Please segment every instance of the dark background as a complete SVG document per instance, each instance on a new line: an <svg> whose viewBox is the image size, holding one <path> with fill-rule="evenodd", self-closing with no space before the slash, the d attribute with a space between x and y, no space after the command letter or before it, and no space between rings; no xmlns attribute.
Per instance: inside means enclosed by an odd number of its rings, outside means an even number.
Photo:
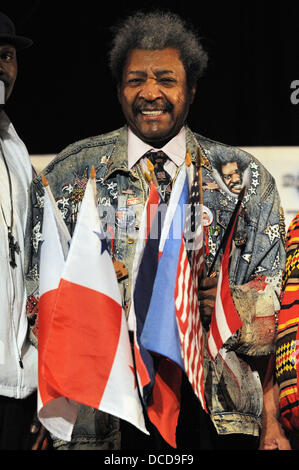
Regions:
<svg viewBox="0 0 299 470"><path fill-rule="evenodd" d="M299 106L291 103L291 82L299 78L299 32L296 2L257 2L249 1L237 2L161 1L156 6L170 9L191 20L198 27L204 45L210 56L209 70L205 78L200 82L196 99L190 114L189 125L195 130L213 139L237 146L290 145L299 145ZM110 27L119 19L137 9L155 5L148 1L95 1L85 0L80 2L46 1L2 1L0 10L9 15L16 24L17 32L34 39L34 46L18 54L19 73L14 92L7 105L7 112L31 153L56 153L74 141L118 128L124 122L107 65L107 54L111 38Z"/></svg>

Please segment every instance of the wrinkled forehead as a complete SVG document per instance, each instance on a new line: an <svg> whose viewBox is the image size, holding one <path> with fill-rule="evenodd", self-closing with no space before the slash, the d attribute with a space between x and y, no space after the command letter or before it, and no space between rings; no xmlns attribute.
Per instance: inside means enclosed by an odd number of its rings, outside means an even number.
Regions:
<svg viewBox="0 0 299 470"><path fill-rule="evenodd" d="M126 72L135 71L146 71L150 70L155 71L166 70L179 71L183 72L184 68L183 64L180 58L178 50L171 48L168 48L160 50L134 49L129 52L125 65Z"/></svg>
<svg viewBox="0 0 299 470"><path fill-rule="evenodd" d="M11 43L6 40L2 39L0 39L0 49L1 51L6 50L11 50L15 52L16 50L16 49L15 45Z"/></svg>

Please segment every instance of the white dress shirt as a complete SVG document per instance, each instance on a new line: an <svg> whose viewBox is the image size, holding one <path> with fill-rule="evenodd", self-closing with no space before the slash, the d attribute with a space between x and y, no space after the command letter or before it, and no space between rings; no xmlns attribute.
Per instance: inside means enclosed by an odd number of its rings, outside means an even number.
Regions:
<svg viewBox="0 0 299 470"><path fill-rule="evenodd" d="M157 149L144 142L133 133L129 127L128 132L128 168L130 169L140 160L143 170L147 171L147 166L146 159L139 160L147 151L162 151L169 157L164 166L164 170L173 178L175 175L177 168L184 163L186 154L186 148L185 127L182 127L179 133L167 143L164 147Z"/></svg>
<svg viewBox="0 0 299 470"><path fill-rule="evenodd" d="M11 224L11 205L8 176L2 153L0 153L0 268L0 395L15 398L24 398L37 389L37 349L27 340L28 324L25 310L26 304L26 296L24 282L24 237L28 204L28 191L32 176L32 170L28 153L24 144L18 136L12 124L4 112L0 110L0 139L4 155L9 169L12 185L12 192L14 212L13 217L13 234L20 247L20 254L16 254L16 268L12 268L9 263L8 235L7 226ZM23 369L19 365L20 354L22 359Z"/></svg>

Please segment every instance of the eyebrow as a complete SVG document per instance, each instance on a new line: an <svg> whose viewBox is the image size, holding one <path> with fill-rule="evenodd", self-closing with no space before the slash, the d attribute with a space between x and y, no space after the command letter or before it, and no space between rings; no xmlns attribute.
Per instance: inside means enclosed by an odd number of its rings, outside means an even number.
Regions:
<svg viewBox="0 0 299 470"><path fill-rule="evenodd" d="M1 39L0 40L0 47L16 48L15 47L15 46L8 41Z"/></svg>
<svg viewBox="0 0 299 470"><path fill-rule="evenodd" d="M1 44L0 42L0 51L4 52L8 51L11 52L15 52L16 50L15 46L8 44Z"/></svg>
<svg viewBox="0 0 299 470"><path fill-rule="evenodd" d="M174 74L174 71L165 69L167 70L163 70L153 71L154 74L159 77L159 76L167 74ZM147 74L148 73L143 71L137 70L133 70L128 72L128 75L135 74L135 75L146 76Z"/></svg>

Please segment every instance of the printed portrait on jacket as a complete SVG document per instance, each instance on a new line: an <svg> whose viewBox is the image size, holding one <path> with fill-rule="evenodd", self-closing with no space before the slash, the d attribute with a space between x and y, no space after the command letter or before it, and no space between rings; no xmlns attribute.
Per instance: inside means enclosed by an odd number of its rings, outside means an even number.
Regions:
<svg viewBox="0 0 299 470"><path fill-rule="evenodd" d="M249 156L244 158L244 153L240 154L237 152L221 151L212 156L213 175L220 188L236 198L244 185L249 186L251 178L250 161L251 161Z"/></svg>

